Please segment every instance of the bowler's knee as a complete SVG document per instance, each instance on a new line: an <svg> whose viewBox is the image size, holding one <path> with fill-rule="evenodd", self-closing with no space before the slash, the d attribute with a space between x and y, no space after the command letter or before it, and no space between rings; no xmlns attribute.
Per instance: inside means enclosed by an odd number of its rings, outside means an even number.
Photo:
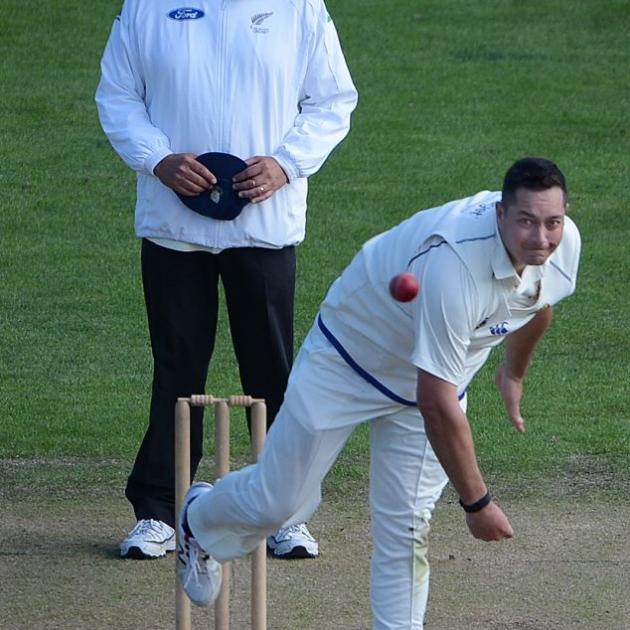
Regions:
<svg viewBox="0 0 630 630"><path fill-rule="evenodd" d="M269 501L265 501L263 505L259 505L257 512L257 518L258 524L262 527L273 529L278 529L294 515L300 508L300 503L296 498L289 496L284 496L280 493L272 497L271 496Z"/></svg>

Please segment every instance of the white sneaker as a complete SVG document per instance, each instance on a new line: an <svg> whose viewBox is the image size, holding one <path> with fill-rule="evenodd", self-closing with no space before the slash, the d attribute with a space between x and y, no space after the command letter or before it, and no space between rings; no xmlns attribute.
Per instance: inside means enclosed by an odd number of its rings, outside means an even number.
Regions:
<svg viewBox="0 0 630 630"><path fill-rule="evenodd" d="M120 548L121 556L126 558L141 559L153 559L165 556L166 552L174 551L176 547L175 536L175 530L164 522L158 520L148 519L140 519L127 536L120 544Z"/></svg>
<svg viewBox="0 0 630 630"><path fill-rule="evenodd" d="M290 559L313 558L319 555L318 543L310 533L305 523L302 523L279 529L275 535L270 536L267 540L267 547L274 557L285 559Z"/></svg>
<svg viewBox="0 0 630 630"><path fill-rule="evenodd" d="M177 576L190 600L198 606L207 606L215 601L220 591L222 579L222 572L221 565L201 548L188 528L186 518L188 508L191 502L212 489L212 484L200 482L192 485L184 499L183 508L180 515L178 525L178 546L176 566Z"/></svg>

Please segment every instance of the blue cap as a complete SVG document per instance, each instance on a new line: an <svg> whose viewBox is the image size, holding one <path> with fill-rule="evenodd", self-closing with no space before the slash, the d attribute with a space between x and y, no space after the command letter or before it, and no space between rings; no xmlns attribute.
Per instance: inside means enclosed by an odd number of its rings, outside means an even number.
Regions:
<svg viewBox="0 0 630 630"><path fill-rule="evenodd" d="M240 214L244 206L251 202L246 198L240 198L237 191L233 190L232 177L249 167L245 161L233 155L219 152L210 152L197 156L196 160L202 164L215 175L217 182L213 188L193 196L186 196L176 192L181 201L190 209L202 215L219 220L233 220Z"/></svg>

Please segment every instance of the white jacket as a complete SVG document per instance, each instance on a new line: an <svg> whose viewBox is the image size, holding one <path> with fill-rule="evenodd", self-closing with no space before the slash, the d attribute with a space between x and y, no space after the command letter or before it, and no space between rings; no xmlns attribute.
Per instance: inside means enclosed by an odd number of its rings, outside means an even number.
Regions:
<svg viewBox="0 0 630 630"><path fill-rule="evenodd" d="M350 115L356 105L357 94L344 59L338 36L322 0L187 0L186 9L178 8L181 0L126 0L120 15L116 18L101 63L102 76L95 97L102 126L118 155L137 172L136 234L140 237L175 240L215 249L250 246L277 248L301 242L304 238L307 188L306 177L316 172L349 130ZM290 182L261 204L249 204L235 221L218 221L198 215L185 207L173 191L156 178L152 170L167 154L188 152L199 154L210 151L230 152L244 159L257 155L272 155L286 172Z"/></svg>

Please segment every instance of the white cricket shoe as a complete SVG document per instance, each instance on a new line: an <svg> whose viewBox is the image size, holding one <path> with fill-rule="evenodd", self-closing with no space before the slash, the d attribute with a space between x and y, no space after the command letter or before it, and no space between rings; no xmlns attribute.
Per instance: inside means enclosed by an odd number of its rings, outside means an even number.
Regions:
<svg viewBox="0 0 630 630"><path fill-rule="evenodd" d="M274 557L285 559L294 559L313 558L319 555L318 543L310 533L305 523L302 523L279 529L276 533L267 539L267 547Z"/></svg>
<svg viewBox="0 0 630 630"><path fill-rule="evenodd" d="M187 511L191 502L212 489L212 484L200 482L192 485L185 497L178 524L178 544L176 566L177 577L191 601L198 606L207 606L215 601L220 591L222 579L222 569L220 564L200 547L187 525Z"/></svg>
<svg viewBox="0 0 630 630"><path fill-rule="evenodd" d="M140 519L126 537L120 544L120 548L121 556L126 558L141 559L155 559L165 556L167 552L174 551L176 547L175 536L175 530L167 524L161 521L152 519Z"/></svg>

